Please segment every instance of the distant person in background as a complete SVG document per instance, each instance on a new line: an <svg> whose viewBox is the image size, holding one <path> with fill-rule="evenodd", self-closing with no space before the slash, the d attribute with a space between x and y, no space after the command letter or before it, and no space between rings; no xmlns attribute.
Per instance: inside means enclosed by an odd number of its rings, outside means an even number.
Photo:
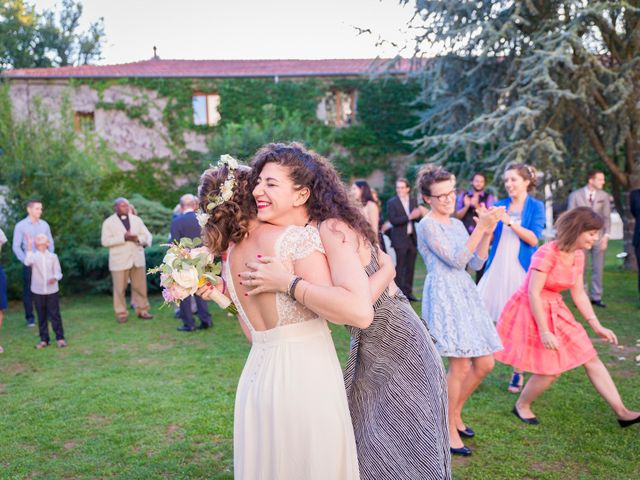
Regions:
<svg viewBox="0 0 640 480"><path fill-rule="evenodd" d="M67 347L64 334L58 296L59 287L58 282L63 278L58 256L48 250L48 237L44 234L38 234L34 239L27 237L27 254L24 263L32 268L31 283L31 291L35 308L37 313L40 341L34 348L42 349L48 346L50 342L48 321L50 320L55 334L58 347ZM34 242L36 248L33 250Z"/></svg>
<svg viewBox="0 0 640 480"><path fill-rule="evenodd" d="M23 301L27 326L31 327L35 327L35 319L33 311L33 301L31 295L31 268L25 264L25 259L28 251L27 244L27 237L34 238L39 234L45 234L49 241L48 249L52 254L54 251L54 243L49 224L41 218L43 210L43 205L41 201L33 199L27 202L27 217L17 223L14 230L12 246L14 254L23 265Z"/></svg>
<svg viewBox="0 0 640 480"><path fill-rule="evenodd" d="M457 198L456 205L455 217L462 221L468 233L471 234L475 228L476 209L482 206L489 208L494 205L495 200L493 195L485 189L486 180L484 174L478 172L473 175L471 182L471 187L468 191L464 191L459 194ZM475 273L476 283L480 280L484 272L484 265Z"/></svg>
<svg viewBox="0 0 640 480"><path fill-rule="evenodd" d="M396 195L387 202L387 217L392 226L390 233L391 243L396 253L396 274L395 281L409 301L415 302L419 300L412 293L415 265L417 254L417 240L415 228L415 223L421 218L422 214L415 199L410 194L411 186L406 178L399 178L396 182Z"/></svg>
<svg viewBox="0 0 640 480"><path fill-rule="evenodd" d="M7 291L7 287L6 276L1 263L0 264L0 328L1 330L4 317L4 312L8 307ZM3 246L7 242L7 238L4 232L0 228L0 253ZM3 348L0 344L0 353L4 352Z"/></svg>
<svg viewBox="0 0 640 480"><path fill-rule="evenodd" d="M191 194L186 194L181 197L180 202L182 214L173 219L171 226L171 235L170 242L179 241L184 238L194 239L202 237L202 229L199 224L195 212L199 205L199 199ZM180 304L180 318L184 324L176 330L183 332L188 332L196 330L193 318L192 305L192 301L195 300L198 316L201 322L197 329L209 329L212 325L212 318L208 310L207 302L198 295L186 297Z"/></svg>
<svg viewBox="0 0 640 480"><path fill-rule="evenodd" d="M478 284L478 290L494 322L498 320L507 301L523 282L545 225L545 213L544 204L529 194L534 190L537 181L536 172L533 167L521 163L507 165L503 178L508 197L496 202L494 206L507 208L496 228L484 274ZM521 391L524 379L523 372L514 370L508 389L513 394Z"/></svg>
<svg viewBox="0 0 640 480"><path fill-rule="evenodd" d="M144 247L151 246L152 236L143 222L138 216L130 214L129 202L125 198L119 197L114 202L115 213L106 219L102 225L101 244L109 249L109 269L112 275L114 311L118 322L124 324L128 319L125 294L129 279L131 283L132 295L135 299L137 316L142 319L150 319L154 317L149 313L149 306L147 294Z"/></svg>
<svg viewBox="0 0 640 480"><path fill-rule="evenodd" d="M638 273L638 291L640 295L640 188L633 190L630 194L630 211L635 220L635 224L632 243L635 249L635 253Z"/></svg>
<svg viewBox="0 0 640 480"><path fill-rule="evenodd" d="M594 170L588 173L588 181L586 186L571 193L568 202L568 210L581 206L589 207L604 219L604 225L600 232L598 240L593 246L589 256L589 252L585 252L587 258L591 257L591 279L589 293L592 304L601 308L606 308L606 304L602 302L603 286L603 273L605 253L608 247L608 243L611 227L611 209L610 205L609 194L603 190L605 182L605 177L603 172L598 170Z"/></svg>
<svg viewBox="0 0 640 480"><path fill-rule="evenodd" d="M355 199L361 206L362 213L366 218L375 234L378 236L380 219L380 210L378 204L375 199L371 188L366 180L359 179L361 180L355 180L351 187L351 193Z"/></svg>

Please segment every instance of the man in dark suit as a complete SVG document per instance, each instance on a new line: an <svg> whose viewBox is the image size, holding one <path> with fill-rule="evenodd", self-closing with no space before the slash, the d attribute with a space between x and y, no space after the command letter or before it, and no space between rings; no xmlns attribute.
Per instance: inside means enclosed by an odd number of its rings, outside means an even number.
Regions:
<svg viewBox="0 0 640 480"><path fill-rule="evenodd" d="M180 202L182 209L182 214L173 219L171 225L171 241L177 240L178 241L185 237L192 239L201 237L201 228L198 222L195 211L198 207L198 200L194 195L186 194L181 197ZM201 322L197 329L209 329L212 325L212 319L208 309L207 302L199 296L195 295L185 298L180 304L180 318L184 324L176 330L183 332L188 332L196 330L191 307L192 302L192 298L196 300L197 312Z"/></svg>
<svg viewBox="0 0 640 480"><path fill-rule="evenodd" d="M638 290L640 294L640 187L630 192L630 211L635 220L635 224L632 243L635 248L635 252L638 269Z"/></svg>
<svg viewBox="0 0 640 480"><path fill-rule="evenodd" d="M410 197L410 186L408 180L400 177L396 182L396 195L387 202L387 217L392 226L390 233L391 244L396 253L396 275L395 280L398 286L410 301L419 301L412 294L415 264L417 253L417 239L415 229L415 222L422 216L415 198Z"/></svg>

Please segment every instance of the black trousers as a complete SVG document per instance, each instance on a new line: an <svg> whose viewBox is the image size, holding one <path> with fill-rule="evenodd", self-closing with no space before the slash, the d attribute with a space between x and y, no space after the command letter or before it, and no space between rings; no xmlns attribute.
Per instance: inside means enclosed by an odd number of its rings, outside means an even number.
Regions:
<svg viewBox="0 0 640 480"><path fill-rule="evenodd" d="M27 323L31 324L35 323L33 308L33 302L31 288L31 282L32 268L29 266L23 265L23 301L25 313L25 318Z"/></svg>
<svg viewBox="0 0 640 480"><path fill-rule="evenodd" d="M635 252L638 270L638 290L640 294L640 243L638 243L635 247Z"/></svg>
<svg viewBox="0 0 640 480"><path fill-rule="evenodd" d="M407 296L412 295L412 291L414 276L416 257L417 259L417 247L415 241L415 232L409 236L409 242L407 242L401 247L394 247L396 255L396 274L395 281L403 293Z"/></svg>
<svg viewBox="0 0 640 480"><path fill-rule="evenodd" d="M195 327L191 305L191 295L180 302L180 317L182 320L185 327L189 328L193 328ZM199 296L195 295L194 296L197 307L197 313L202 324L210 326L212 325L212 319L208 309L207 302Z"/></svg>
<svg viewBox="0 0 640 480"><path fill-rule="evenodd" d="M46 295L32 293L32 296L38 318L39 333L41 341L49 343L49 330L47 321L50 320L54 332L57 340L64 340L64 334L59 305L58 292Z"/></svg>

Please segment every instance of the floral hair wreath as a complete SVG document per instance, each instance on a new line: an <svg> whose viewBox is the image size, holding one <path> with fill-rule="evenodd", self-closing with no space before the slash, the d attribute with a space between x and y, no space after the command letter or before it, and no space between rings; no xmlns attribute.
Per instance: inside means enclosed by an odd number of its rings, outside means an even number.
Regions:
<svg viewBox="0 0 640 480"><path fill-rule="evenodd" d="M206 225L210 217L209 212L218 206L224 203L232 198L234 189L236 185L235 171L237 170L239 165L237 160L230 155L226 154L220 156L220 159L214 168L219 168L225 165L228 167L228 174L217 195L208 195L207 200L206 211L201 211L197 213L198 222L202 229Z"/></svg>

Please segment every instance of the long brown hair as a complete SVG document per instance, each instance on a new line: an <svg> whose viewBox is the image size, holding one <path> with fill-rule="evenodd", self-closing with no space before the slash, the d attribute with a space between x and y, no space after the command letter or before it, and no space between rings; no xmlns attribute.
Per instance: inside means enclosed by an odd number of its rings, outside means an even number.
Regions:
<svg viewBox="0 0 640 480"><path fill-rule="evenodd" d="M229 169L227 164L207 169L201 176L198 192L200 209L210 215L208 220L202 231L203 244L216 254L220 254L228 248L230 242L238 243L245 238L248 233L250 220L256 217L257 209L252 194L252 190L250 182L251 170L244 165L235 170L235 183L231 199L207 211L207 206L213 197L220 195L220 188L228 177Z"/></svg>
<svg viewBox="0 0 640 480"><path fill-rule="evenodd" d="M563 213L556 221L556 243L559 249L563 251L569 251L576 241L580 234L589 231L598 231L602 229L604 225L603 218L589 207L577 207Z"/></svg>
<svg viewBox="0 0 640 480"><path fill-rule="evenodd" d="M331 219L341 220L372 244L377 246L377 238L358 206L352 201L347 189L340 179L336 171L329 161L315 152L306 149L301 143L273 143L265 145L255 154L252 164L252 185L256 184L257 179L262 170L267 163L275 163L288 169L290 178L297 188L308 188L310 192L307 208L310 218L315 221L320 222Z"/></svg>

